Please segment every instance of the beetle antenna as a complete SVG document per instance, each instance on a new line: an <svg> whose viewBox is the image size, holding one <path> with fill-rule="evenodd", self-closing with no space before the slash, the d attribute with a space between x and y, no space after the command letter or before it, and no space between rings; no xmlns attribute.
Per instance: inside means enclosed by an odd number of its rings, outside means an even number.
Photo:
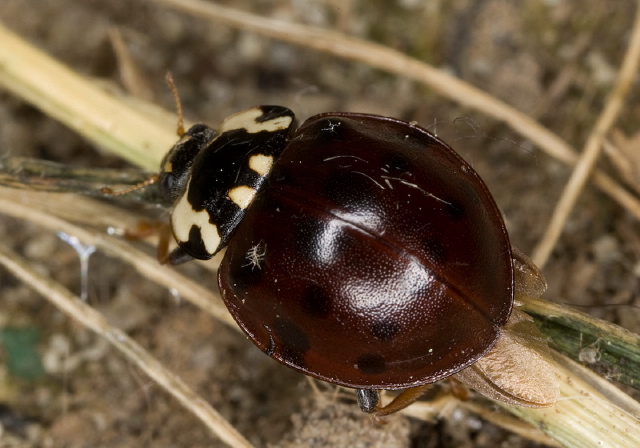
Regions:
<svg viewBox="0 0 640 448"><path fill-rule="evenodd" d="M114 190L108 187L104 187L100 189L101 193L111 196L120 196L131 192L148 186L156 183L159 179L159 174L151 174L148 178L137 184L121 190Z"/></svg>
<svg viewBox="0 0 640 448"><path fill-rule="evenodd" d="M168 85L171 90L174 97L177 115L178 116L177 133L179 137L183 136L185 132L183 115L181 103L176 84L171 73L172 72L168 72L165 78Z"/></svg>

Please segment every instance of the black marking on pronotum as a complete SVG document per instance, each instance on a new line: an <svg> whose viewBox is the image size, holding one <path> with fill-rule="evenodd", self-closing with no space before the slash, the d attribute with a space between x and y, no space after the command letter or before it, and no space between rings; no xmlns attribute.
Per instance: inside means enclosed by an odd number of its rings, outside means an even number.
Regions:
<svg viewBox="0 0 640 448"><path fill-rule="evenodd" d="M259 106L228 116L221 125L217 136L205 126L197 125L191 128L170 154L187 145L191 148L188 154L193 154L194 160L189 166L191 176L187 178L182 172L178 183L172 170L166 170L164 162L161 183L170 184L168 199L175 199L171 222L174 237L182 249L194 258L208 259L225 246L231 234L244 215L245 210L263 186L273 163L285 147L295 116L289 109L278 106ZM195 135L203 137L196 140ZM192 146L200 147L197 151Z"/></svg>
<svg viewBox="0 0 640 448"><path fill-rule="evenodd" d="M166 154L161 163L160 186L161 193L166 202L171 205L175 202L184 190L190 171L192 165L198 153L209 144L216 134L215 130L203 124L196 124L189 129L186 133L182 135L178 143Z"/></svg>

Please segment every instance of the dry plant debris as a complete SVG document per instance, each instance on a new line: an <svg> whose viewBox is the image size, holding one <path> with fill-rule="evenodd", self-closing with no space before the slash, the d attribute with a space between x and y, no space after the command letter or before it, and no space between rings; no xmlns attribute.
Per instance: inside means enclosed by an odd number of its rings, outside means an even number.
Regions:
<svg viewBox="0 0 640 448"><path fill-rule="evenodd" d="M284 104L293 107L302 118L326 110L357 110L415 120L432 127L480 171L503 209L515 244L530 253L542 234L570 172L539 149L551 150L562 163L575 163L585 142L605 105L629 44L636 1L602 2L586 9L579 1L544 2L529 0L516 8L510 2L497 0L441 2L233 2L233 7L256 15L264 25L271 19L336 29L446 69L488 96L466 95L467 90L450 91L438 72L432 72L431 90L419 85L412 66L397 65L394 77L378 71L385 58L373 53L350 62L255 34L175 12L160 5L169 1L130 1L6 0L0 4L0 20L23 37L112 91L124 86L171 109L171 95L163 85L165 72L171 69L178 83L188 116L214 124L233 111L256 104ZM340 404L318 405L304 379L265 358L237 333L158 286L160 279L145 281L126 264L107 255L108 243L89 259L89 303L119 326L192 387L255 446L330 446L349 445L360 429L371 427L367 416L348 411ZM0 328L36 329L40 340L33 348L42 355L47 375L34 382L9 374L6 347L0 354L0 425L6 446L212 446L212 434L139 370L104 345L103 340L62 315L3 269ZM637 189L634 144L639 113L636 71L634 87L626 93L619 117L603 129L617 128L610 138L620 169L611 171L602 163L588 180L602 190L583 188L545 268L553 300L579 305L594 315L639 332L640 254L637 196L612 180L618 176ZM118 158L105 154L12 95L0 91L0 144L4 155L33 157L87 167L124 167ZM532 446L529 440L466 412L442 412L440 421L396 420L398 446ZM0 220L3 242L26 257L34 270L77 293L81 281L77 254L51 231L18 217ZM86 213L84 229L119 229L125 224L106 220L113 211L96 208ZM139 113L161 116L165 127L150 137L171 143L175 118L136 102ZM596 367L600 361L598 341L584 341L583 362ZM196 265L185 270L212 291L215 287L210 270ZM337 44L332 39L300 40L310 49ZM50 199L46 202L74 217L74 206ZM48 207L24 196L24 203L42 211ZM357 47L348 41L344 53L354 52ZM505 108L494 102L496 97L514 107ZM158 217L157 210L145 210L145 216ZM329 421L331 430L316 431ZM16 206L4 202L7 213Z"/></svg>

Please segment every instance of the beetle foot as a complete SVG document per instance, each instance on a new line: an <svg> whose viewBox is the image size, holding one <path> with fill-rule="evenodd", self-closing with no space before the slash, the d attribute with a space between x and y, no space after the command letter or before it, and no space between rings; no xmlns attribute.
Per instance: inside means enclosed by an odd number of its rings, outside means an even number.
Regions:
<svg viewBox="0 0 640 448"><path fill-rule="evenodd" d="M378 405L372 414L377 418L389 415L397 412L407 407L416 401L430 389L432 385L430 384L405 389L388 404L382 407Z"/></svg>

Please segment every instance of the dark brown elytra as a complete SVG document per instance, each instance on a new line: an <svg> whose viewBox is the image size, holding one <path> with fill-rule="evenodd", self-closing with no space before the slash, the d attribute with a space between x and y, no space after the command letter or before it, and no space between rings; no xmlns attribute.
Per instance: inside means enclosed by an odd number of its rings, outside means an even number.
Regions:
<svg viewBox="0 0 640 448"><path fill-rule="evenodd" d="M498 208L478 174L448 146L422 128L395 119L352 113L327 113L310 118L295 132L269 176L268 185L254 200L232 238L219 271L219 283L225 303L242 329L261 350L288 366L325 381L360 389L403 389L441 380L474 363L494 345L510 315L514 294L514 276L510 243ZM247 261L257 246L262 249L260 264Z"/></svg>
<svg viewBox="0 0 640 448"><path fill-rule="evenodd" d="M433 382L452 376L490 398L518 406L543 407L555 404L559 391L546 344L529 317L512 307L515 302L542 295L547 285L535 265L511 246L498 208L479 175L446 144L415 124L380 116L350 113L327 113L312 117L293 132L293 112L280 106L259 106L235 114L224 120L217 134L203 124L192 127L165 157L159 179L167 203L173 203L171 226L179 246L169 254L161 243L159 259L176 264L195 258L207 259L228 245L218 279L224 302L241 328L260 349L285 365L322 380L356 389L360 408L379 417L397 411L414 402ZM402 393L386 406L379 405L380 389L403 389ZM216 182L215 198L233 213L222 214L204 191L210 188Z"/></svg>

